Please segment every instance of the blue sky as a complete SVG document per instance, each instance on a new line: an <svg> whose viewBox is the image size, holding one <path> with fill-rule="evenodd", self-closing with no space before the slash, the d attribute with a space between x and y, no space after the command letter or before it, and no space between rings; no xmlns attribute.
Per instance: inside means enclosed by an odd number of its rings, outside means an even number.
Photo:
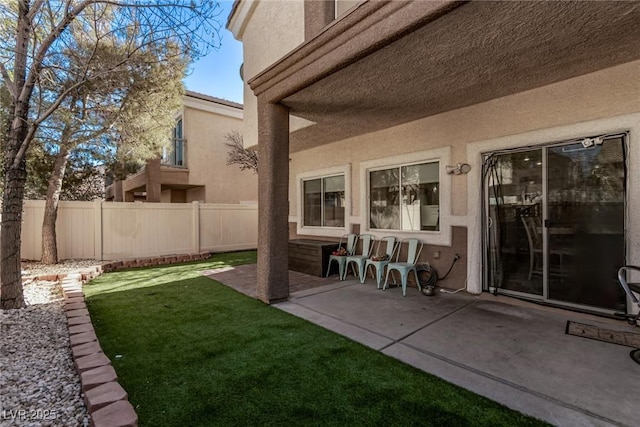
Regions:
<svg viewBox="0 0 640 427"><path fill-rule="evenodd" d="M243 83L239 74L239 69L242 62L242 44L233 38L233 34L224 28L229 13L234 1L220 1L223 11L219 18L223 27L220 32L221 40L221 46L219 50L213 50L206 56L193 63L190 68L189 74L184 80L187 90L193 91L240 103L243 103Z"/></svg>

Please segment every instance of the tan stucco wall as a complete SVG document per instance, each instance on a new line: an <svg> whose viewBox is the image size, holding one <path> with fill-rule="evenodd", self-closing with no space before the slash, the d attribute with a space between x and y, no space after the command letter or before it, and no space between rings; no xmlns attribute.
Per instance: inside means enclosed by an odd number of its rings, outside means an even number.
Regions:
<svg viewBox="0 0 640 427"><path fill-rule="evenodd" d="M284 56L304 42L304 5L303 0L289 0L285 1L271 0L259 0L253 12L249 18L242 36L244 65L243 69L244 79L244 109L245 121L243 133L244 141L246 146L253 146L257 144L257 100L246 82Z"/></svg>
<svg viewBox="0 0 640 427"><path fill-rule="evenodd" d="M296 176L302 173L351 163L351 214L354 218L360 215L360 162L380 158L448 146L452 147L451 164L462 162L471 163L478 167L474 159L467 159L467 147L468 143L586 121L632 113L640 111L640 60L529 91L441 114L377 132L341 141L309 150L290 154L290 216L297 216ZM463 216L467 214L467 179L465 175L452 176L452 215ZM540 144L554 142L553 140L540 140ZM640 167L640 160L635 158L636 165Z"/></svg>
<svg viewBox="0 0 640 427"><path fill-rule="evenodd" d="M205 190L191 190L186 192L186 202L201 201L208 203L238 203L242 201L257 201L257 175L250 171L241 171L237 165L226 165L227 147L224 145L226 141L224 137L228 132L241 129L243 120L185 106L183 113L183 121L184 137L187 141L187 151L186 158L189 171L189 183L195 185L206 185Z"/></svg>

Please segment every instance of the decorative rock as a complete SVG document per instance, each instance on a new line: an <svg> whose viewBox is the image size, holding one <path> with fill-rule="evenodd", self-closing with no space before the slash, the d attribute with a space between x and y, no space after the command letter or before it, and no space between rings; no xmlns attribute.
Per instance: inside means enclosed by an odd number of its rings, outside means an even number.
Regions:
<svg viewBox="0 0 640 427"><path fill-rule="evenodd" d="M28 305L25 309L0 311L0 322L2 329L0 336L0 395L2 410L22 411L26 413L37 408L45 409L52 417L38 421L18 420L13 421L7 416L0 419L0 426L89 426L89 418L85 405L81 397L81 387L79 375L74 368L69 348L68 333L60 290L58 283L36 281L24 286L24 295Z"/></svg>

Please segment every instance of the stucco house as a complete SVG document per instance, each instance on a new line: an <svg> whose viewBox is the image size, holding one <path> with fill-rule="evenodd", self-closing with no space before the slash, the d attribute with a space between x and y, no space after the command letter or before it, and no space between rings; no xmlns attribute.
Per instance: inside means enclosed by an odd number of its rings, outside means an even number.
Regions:
<svg viewBox="0 0 640 427"><path fill-rule="evenodd" d="M123 181L117 181L108 186L106 192L106 199L114 201L138 201L172 203L189 203L195 201L210 203L233 204L257 201L257 175L250 171L241 171L236 165L226 165L227 151L225 135L234 131L243 131L243 105L188 90L184 96L183 108L176 114L176 124L173 131L171 148L164 153L162 158L149 162L139 171Z"/></svg>
<svg viewBox="0 0 640 427"><path fill-rule="evenodd" d="M420 258L444 272L456 253L462 257L448 279L438 284L474 293L491 292L605 315L633 309L617 284L616 271L623 264L640 264L640 25L640 9L635 2L401 1L297 1L237 0L226 25L244 45L244 139L260 149L258 295L268 303L288 298L287 245L290 238L333 239L350 232L420 238L426 245Z"/></svg>

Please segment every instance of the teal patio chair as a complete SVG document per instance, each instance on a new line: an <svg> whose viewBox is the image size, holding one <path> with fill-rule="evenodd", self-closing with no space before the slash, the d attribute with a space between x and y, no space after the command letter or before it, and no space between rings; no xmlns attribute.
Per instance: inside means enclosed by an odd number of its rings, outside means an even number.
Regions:
<svg viewBox="0 0 640 427"><path fill-rule="evenodd" d="M384 291L388 283L389 274L391 273L394 279L395 284L395 276L393 276L393 271L398 271L401 276L401 280L403 296L406 296L406 289L408 276L409 272L413 271L418 288L421 292L421 288L416 269L416 263L420 255L423 245L423 243L418 239L412 238L402 240L401 245L406 242L408 247L407 258L407 262L398 262L400 250L399 249L396 255L396 261L388 264L387 268L387 272L383 289Z"/></svg>
<svg viewBox="0 0 640 427"><path fill-rule="evenodd" d="M366 278L366 274L372 267L375 271L375 273L377 288L380 289L382 282L382 277L385 268L391 261L399 246L395 237L393 236L387 236L380 239L377 243L375 254L377 256L383 255L380 251L384 246L386 259L382 260L374 260L370 258L366 260L364 269L360 277L361 283L364 283Z"/></svg>
<svg viewBox="0 0 640 427"><path fill-rule="evenodd" d="M356 274L353 265L354 263L358 268L358 277L362 280L365 263L370 256L374 245L375 237L369 234L359 235L359 240L363 241L362 242L362 249L361 254L357 255L358 254L347 256L346 260L343 281L348 273L349 265L354 272L354 277Z"/></svg>
<svg viewBox="0 0 640 427"><path fill-rule="evenodd" d="M326 276L329 277L331 266L333 261L337 262L339 269L339 276L340 280L343 280L347 256L353 255L357 246L358 236L357 234L348 234L342 236L338 245L338 249L342 248L346 242L346 248L345 246L346 253L343 255L330 255Z"/></svg>

